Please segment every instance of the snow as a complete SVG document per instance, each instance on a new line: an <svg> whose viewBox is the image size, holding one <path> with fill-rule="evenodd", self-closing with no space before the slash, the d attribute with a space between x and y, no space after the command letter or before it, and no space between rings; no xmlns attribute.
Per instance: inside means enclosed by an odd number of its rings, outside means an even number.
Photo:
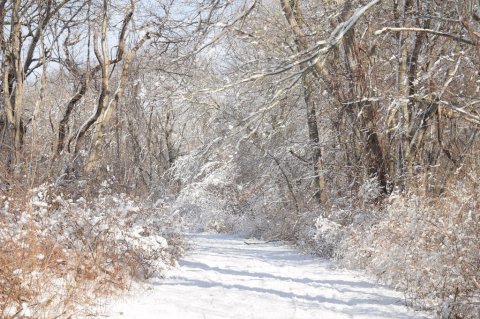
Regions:
<svg viewBox="0 0 480 319"><path fill-rule="evenodd" d="M107 306L107 317L115 319L142 319L146 318L189 319L227 319L261 319L366 318L370 319L379 318L399 319L406 318L429 318L428 314L416 312L404 306L402 294L376 284L355 272L335 269L332 263L312 256L303 254L285 244L277 243L251 242L240 238L210 234L193 234L188 236L193 246L190 254L179 262L179 267L169 272L165 278L157 278L147 282L146 289L116 301Z"/></svg>

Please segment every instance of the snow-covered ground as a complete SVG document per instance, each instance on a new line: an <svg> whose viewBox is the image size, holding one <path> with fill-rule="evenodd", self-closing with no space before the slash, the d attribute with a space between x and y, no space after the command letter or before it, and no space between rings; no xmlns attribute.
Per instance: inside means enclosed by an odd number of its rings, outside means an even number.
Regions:
<svg viewBox="0 0 480 319"><path fill-rule="evenodd" d="M277 243L252 243L246 244L244 239L212 234L195 234L189 236L193 248L188 256L180 261L180 268L170 272L165 279L155 279L149 283L145 292L119 300L107 307L108 318L135 319L154 318L177 319L256 319L287 319L386 318L390 319L411 318L429 318L428 314L421 314L406 307L401 294L375 284L353 272L334 269L330 263L314 257L303 254L285 245Z"/></svg>

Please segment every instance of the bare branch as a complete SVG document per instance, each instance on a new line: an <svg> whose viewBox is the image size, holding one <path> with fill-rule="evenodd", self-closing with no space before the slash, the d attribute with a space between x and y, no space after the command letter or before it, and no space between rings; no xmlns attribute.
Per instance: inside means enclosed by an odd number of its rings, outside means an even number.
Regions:
<svg viewBox="0 0 480 319"><path fill-rule="evenodd" d="M378 30L373 33L376 35L380 35L386 32L423 32L436 35L453 39L460 42L465 43L470 45L479 46L479 44L475 42L468 39L463 38L459 36L454 35L442 32L429 29L417 28L407 28L399 27L401 28L391 27L385 27L385 28Z"/></svg>

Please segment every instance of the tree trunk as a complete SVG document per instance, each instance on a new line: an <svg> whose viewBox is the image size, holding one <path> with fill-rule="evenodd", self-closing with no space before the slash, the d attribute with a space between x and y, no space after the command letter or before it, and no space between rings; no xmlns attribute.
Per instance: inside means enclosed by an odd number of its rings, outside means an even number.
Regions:
<svg viewBox="0 0 480 319"><path fill-rule="evenodd" d="M309 140L311 147L314 176L314 180L317 190L315 194L315 198L324 205L326 205L328 200L326 189L326 183L324 173L322 153L320 143L319 129L317 121L317 111L316 104L313 98L313 87L312 80L310 79L308 74L306 74L303 79L304 89L304 98L307 109L307 120L309 136Z"/></svg>
<svg viewBox="0 0 480 319"><path fill-rule="evenodd" d="M309 135L309 144L311 145L312 159L312 165L314 177L315 189L315 197L321 205L326 205L328 201L326 190L326 182L323 173L323 160L321 150L319 143L319 138L320 134L317 122L317 107L313 96L313 84L308 74L305 74L303 80L304 89L303 92L307 110L307 123ZM296 49L298 53L305 51L308 47L306 36L303 30L303 20L300 6L301 0L294 1L280 0L287 21L295 37ZM315 67L316 72L320 75L325 74L324 69L316 62ZM303 69L307 67L306 62L299 66Z"/></svg>
<svg viewBox="0 0 480 319"><path fill-rule="evenodd" d="M130 65L137 52L150 37L151 36L147 33L135 46L126 56L124 60L119 83L116 91L112 100L106 104L107 99L103 100L105 104L101 109L100 117L97 120L97 127L92 139L92 147L86 167L86 172L92 172L97 165L99 157L100 149L104 142L104 138L108 124L122 97L128 78ZM108 91L108 77L103 77L102 73L102 92L104 86L106 91Z"/></svg>

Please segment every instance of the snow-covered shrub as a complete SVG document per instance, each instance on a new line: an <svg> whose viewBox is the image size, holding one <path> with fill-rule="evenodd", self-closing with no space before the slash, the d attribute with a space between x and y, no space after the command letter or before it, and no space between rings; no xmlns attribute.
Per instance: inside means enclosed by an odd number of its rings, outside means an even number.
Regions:
<svg viewBox="0 0 480 319"><path fill-rule="evenodd" d="M322 257L331 258L335 256L338 246L344 235L344 230L342 225L336 222L322 216L318 216L318 214L310 213L305 214L309 218L304 221L298 233L297 244L301 246L304 249Z"/></svg>
<svg viewBox="0 0 480 319"><path fill-rule="evenodd" d="M162 272L174 264L183 251L181 237L175 228L171 218L166 215L164 210L148 204L139 204L125 194L111 195L105 183L97 196L87 199L77 196L72 197L63 189L47 185L43 185L25 194L6 198L0 216L0 318L42 317L49 318L66 318L81 310L84 304L95 302L95 298L126 288L133 277L145 278Z"/></svg>
<svg viewBox="0 0 480 319"><path fill-rule="evenodd" d="M459 184L440 198L431 198L412 195L408 197L392 196L383 214L373 214L362 222L350 225L342 250L345 263L351 266L368 270L388 284L405 291L407 298L411 303L437 310L442 318L478 318L480 314L480 213L479 190Z"/></svg>
<svg viewBox="0 0 480 319"><path fill-rule="evenodd" d="M377 176L373 176L369 178L368 178L363 182L358 191L357 197L361 200L362 204L365 205L373 202L382 196L381 189Z"/></svg>

